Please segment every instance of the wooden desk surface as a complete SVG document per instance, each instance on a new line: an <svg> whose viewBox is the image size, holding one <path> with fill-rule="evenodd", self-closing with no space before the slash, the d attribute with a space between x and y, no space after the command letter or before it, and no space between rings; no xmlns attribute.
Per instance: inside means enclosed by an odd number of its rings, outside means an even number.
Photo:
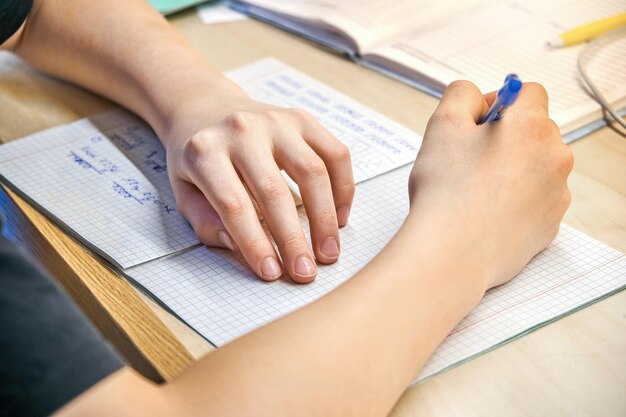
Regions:
<svg viewBox="0 0 626 417"><path fill-rule="evenodd" d="M470 362L408 389L392 412L393 416L527 416L550 415L586 416L626 415L626 292L621 292ZM196 359L212 350L209 344L181 322L135 290L126 281L14 194L6 190L0 196L10 233L54 273L95 323L137 369L155 380L170 379ZM192 10L172 17L171 21L207 59L220 69L227 70L266 56L273 56L306 73L422 134L428 118L437 103L435 99L287 34L255 21L247 21L210 26L202 25ZM571 145L577 160L569 182L573 195L572 205L565 218L565 222L626 253L626 139L607 127ZM83 90L44 76L5 55L0 57L0 142L4 142L108 109L112 104Z"/></svg>

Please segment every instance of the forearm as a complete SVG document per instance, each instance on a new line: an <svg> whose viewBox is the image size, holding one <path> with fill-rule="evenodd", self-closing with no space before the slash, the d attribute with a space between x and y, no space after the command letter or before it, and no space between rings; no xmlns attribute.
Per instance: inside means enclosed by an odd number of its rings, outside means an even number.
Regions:
<svg viewBox="0 0 626 417"><path fill-rule="evenodd" d="M257 415L286 416L381 416L387 413L412 379L453 327L480 301L486 286L486 277L480 261L467 257L468 239L473 238L460 233L446 235L439 226L444 219L424 214L409 217L399 232L383 251L350 281L316 302L255 331L208 355L168 384L156 388L127 370L121 371L74 401L59 414L63 416L83 415L95 409L117 415L253 416ZM449 230L463 230L451 224Z"/></svg>
<svg viewBox="0 0 626 417"><path fill-rule="evenodd" d="M199 415L209 407L219 415L271 415L275 416L334 415L384 415L451 329L478 303L484 291L483 273L472 266L472 260L463 259L463 239L458 236L443 237L434 225L432 216L412 217L383 252L350 281L322 299L234 342L207 357L178 379L164 387L168 397L184 408L180 415Z"/></svg>
<svg viewBox="0 0 626 417"><path fill-rule="evenodd" d="M20 37L14 47L15 52L39 69L96 92L128 108L149 122L163 140L171 134L168 130L177 111L188 102L196 100L208 101L227 91L238 90L235 86L209 65L145 0L115 0L104 2L96 2L85 0L36 0L30 15Z"/></svg>

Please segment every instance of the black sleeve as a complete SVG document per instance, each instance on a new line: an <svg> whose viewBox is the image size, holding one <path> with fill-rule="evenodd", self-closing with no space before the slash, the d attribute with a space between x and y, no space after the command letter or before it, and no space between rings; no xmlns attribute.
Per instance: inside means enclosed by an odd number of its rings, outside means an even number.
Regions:
<svg viewBox="0 0 626 417"><path fill-rule="evenodd" d="M32 5L32 0L0 0L0 45L8 39L19 29L30 12Z"/></svg>
<svg viewBox="0 0 626 417"><path fill-rule="evenodd" d="M78 395L123 366L121 359L104 340L63 290L37 267L30 263L15 245L0 234L0 416L44 416L50 414Z"/></svg>

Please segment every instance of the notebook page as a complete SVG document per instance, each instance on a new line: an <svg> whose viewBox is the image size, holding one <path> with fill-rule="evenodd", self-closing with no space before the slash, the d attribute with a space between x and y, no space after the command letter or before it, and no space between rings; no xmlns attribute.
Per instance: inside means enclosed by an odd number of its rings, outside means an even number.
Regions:
<svg viewBox="0 0 626 417"><path fill-rule="evenodd" d="M71 230L103 256L122 269L181 250L199 243L189 225L178 213L167 176L164 149L150 128L137 118L121 110L116 110L42 132L0 147L0 175L59 222ZM305 108L350 148L355 181L362 181L412 161L422 141L420 136L337 92L273 59L265 59L230 72L229 76L243 87L253 98L280 106ZM298 187L287 178L293 189Z"/></svg>
<svg viewBox="0 0 626 417"><path fill-rule="evenodd" d="M217 346L221 346L244 334L317 299L340 285L352 276L380 251L400 226L408 211L407 182L411 166L406 166L358 185L349 225L341 230L342 255L338 263L319 267L319 277L311 284L297 285L285 280L267 283L261 281L251 273L240 256L201 247L129 269L125 273L159 299L199 333ZM509 340L539 325L599 298L626 285L626 256L563 224L561 232L551 247L535 257L512 282L488 292L482 303L455 328L417 378L422 379ZM307 220L302 217L303 227Z"/></svg>
<svg viewBox="0 0 626 417"><path fill-rule="evenodd" d="M154 134L141 120L122 110L116 110L40 132L23 139L0 146L0 175L30 200L35 202L48 214L87 243L100 254L118 266L124 268L186 248L199 242L191 229L176 209L175 202L167 177L164 148Z"/></svg>
<svg viewBox="0 0 626 417"><path fill-rule="evenodd" d="M512 72L518 73L523 81L537 81L545 86L550 97L550 115L561 128L562 133L567 133L584 124L600 117L600 108L580 84L576 61L582 46L550 50L546 45L546 41L573 27L625 11L626 7L621 0L573 2L565 0L545 1L534 0L528 1L510 0L481 8L462 18L453 19L435 29L417 30L411 35L370 52L365 58L369 61L390 66L407 76L415 78L421 73L445 85L456 79L467 79L477 84L483 92L492 91L500 87L505 75ZM608 100L614 102L626 99L626 74L624 70L626 51L626 38L597 53L597 60L589 70Z"/></svg>
<svg viewBox="0 0 626 417"><path fill-rule="evenodd" d="M354 179L358 183L413 161L421 144L421 137L412 131L313 79L272 58L267 58L229 72L228 76L242 86L250 96L256 100L284 107L302 108L307 111L350 149L352 159Z"/></svg>

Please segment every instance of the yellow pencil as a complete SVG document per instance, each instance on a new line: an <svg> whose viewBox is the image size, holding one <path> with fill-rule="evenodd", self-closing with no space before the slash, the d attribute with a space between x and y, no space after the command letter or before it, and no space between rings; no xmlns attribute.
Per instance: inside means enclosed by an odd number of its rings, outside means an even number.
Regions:
<svg viewBox="0 0 626 417"><path fill-rule="evenodd" d="M586 24L562 33L556 38L548 41L548 46L555 48L571 46L587 41L603 33L617 28L626 24L626 12L617 15Z"/></svg>

